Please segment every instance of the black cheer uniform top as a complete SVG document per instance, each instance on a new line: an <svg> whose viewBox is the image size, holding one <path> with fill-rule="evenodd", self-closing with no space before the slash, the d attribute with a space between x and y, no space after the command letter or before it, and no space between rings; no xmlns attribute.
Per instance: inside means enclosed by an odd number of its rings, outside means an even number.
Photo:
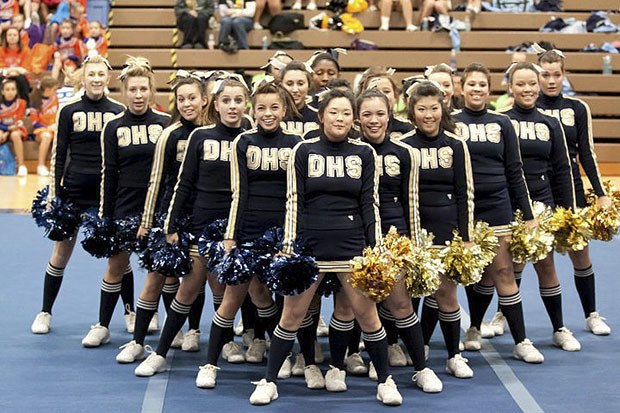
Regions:
<svg viewBox="0 0 620 413"><path fill-rule="evenodd" d="M390 137L398 139L399 138L415 129L415 125L408 120L398 117L397 117L392 114L389 121L388 126L388 134Z"/></svg>
<svg viewBox="0 0 620 413"><path fill-rule="evenodd" d="M317 110L306 103L303 108L299 110L299 116L291 117L287 117L282 123L282 128L297 135L302 136L309 131L319 129L319 122Z"/></svg>

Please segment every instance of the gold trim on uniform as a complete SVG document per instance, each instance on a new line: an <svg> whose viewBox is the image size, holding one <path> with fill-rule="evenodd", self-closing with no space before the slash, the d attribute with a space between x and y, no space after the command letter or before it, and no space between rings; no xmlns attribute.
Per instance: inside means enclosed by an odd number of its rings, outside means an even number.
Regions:
<svg viewBox="0 0 620 413"><path fill-rule="evenodd" d="M198 245L196 244L190 244L189 247L189 251L190 257L194 258L198 258L201 257L198 251Z"/></svg>
<svg viewBox="0 0 620 413"><path fill-rule="evenodd" d="M510 229L510 225L508 224L509 225L491 226L490 228L493 232L495 236L499 237L512 235L512 230Z"/></svg>
<svg viewBox="0 0 620 413"><path fill-rule="evenodd" d="M316 261L319 268L319 273L336 272L344 272L349 273L353 270L349 260L345 261Z"/></svg>
<svg viewBox="0 0 620 413"><path fill-rule="evenodd" d="M419 246L421 227L419 215L419 169L420 161L416 153L411 146L392 138L392 142L396 145L406 149L410 159L409 184L409 189L408 193L409 201L409 209L408 213L409 217L410 237L414 240L415 244Z"/></svg>
<svg viewBox="0 0 620 413"><path fill-rule="evenodd" d="M475 206L474 199L474 188L473 173L467 143L457 135L448 131L445 131L445 135L456 140L462 144L464 153L465 169L467 192L467 205L468 227L467 229L468 233L468 239L472 240L474 229L474 210Z"/></svg>

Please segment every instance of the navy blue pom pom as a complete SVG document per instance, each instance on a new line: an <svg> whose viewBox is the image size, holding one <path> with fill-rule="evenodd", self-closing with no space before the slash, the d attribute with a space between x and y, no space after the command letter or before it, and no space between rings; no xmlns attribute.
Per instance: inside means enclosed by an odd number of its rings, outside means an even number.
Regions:
<svg viewBox="0 0 620 413"><path fill-rule="evenodd" d="M54 241L60 241L71 238L74 235L80 224L80 215L72 203L63 201L59 196L51 201L51 209L47 209L49 193L49 188L47 186L38 191L36 196L32 203L32 208L31 212L37 226L44 228L46 237Z"/></svg>
<svg viewBox="0 0 620 413"><path fill-rule="evenodd" d="M221 246L227 226L227 219L220 219L214 221L205 228L198 242L198 251L200 255L206 258L206 265L209 271L213 272L215 267L222 258L223 254L223 249Z"/></svg>
<svg viewBox="0 0 620 413"><path fill-rule="evenodd" d="M99 258L107 258L116 255L118 252L115 246L116 245L114 224L106 218L100 219L95 209L90 209L86 214L83 223L83 232L85 237L81 243L84 249L93 256Z"/></svg>
<svg viewBox="0 0 620 413"><path fill-rule="evenodd" d="M212 271L217 275L219 284L236 285L246 283L250 281L253 275L253 274L249 266L253 259L252 254L250 251L243 248L233 248L228 254L224 254Z"/></svg>
<svg viewBox="0 0 620 413"><path fill-rule="evenodd" d="M140 265L151 271L157 272L165 276L181 277L190 273L192 268L192 260L189 254L189 245L191 236L185 232L179 231L179 242L176 244L169 244L166 240L166 235L161 228L154 228L149 232L147 246L144 251L140 254L139 259Z"/></svg>
<svg viewBox="0 0 620 413"><path fill-rule="evenodd" d="M270 275L269 267L275 254L276 254L282 249L283 237L283 232L282 228L277 227L273 227L265 231L263 235L252 242L242 245L242 247L248 249L251 253L251 260L249 263L250 270L252 274L257 276L262 284L268 284Z"/></svg>
<svg viewBox="0 0 620 413"><path fill-rule="evenodd" d="M317 294L326 297L328 297L333 294L334 295L339 292L342 286L336 274L328 273L323 279L319 285L317 289Z"/></svg>
<svg viewBox="0 0 620 413"><path fill-rule="evenodd" d="M294 254L290 257L280 256L275 256L270 266L270 277L266 284L269 289L274 292L283 295L296 295L301 293L310 287L318 278L319 269L313 257L305 255Z"/></svg>
<svg viewBox="0 0 620 413"><path fill-rule="evenodd" d="M125 218L114 220L116 234L114 247L117 252L125 251L132 252L138 252L144 250L146 247L146 239L143 241L137 238L137 234L141 221L141 215L134 215Z"/></svg>

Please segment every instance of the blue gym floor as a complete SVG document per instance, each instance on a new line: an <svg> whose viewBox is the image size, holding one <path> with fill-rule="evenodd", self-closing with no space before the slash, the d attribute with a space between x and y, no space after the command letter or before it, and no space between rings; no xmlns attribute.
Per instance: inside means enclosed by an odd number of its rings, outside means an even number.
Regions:
<svg viewBox="0 0 620 413"><path fill-rule="evenodd" d="M30 325L41 304L44 271L53 244L44 238L28 215L0 214L0 257L3 291L0 297L0 360L4 366L0 375L0 412L190 412L241 412L252 411L316 413L317 409L342 412L400 411L469 412L620 412L620 364L617 357L620 340L620 301L615 296L620 289L620 243L617 239L607 243L595 242L590 246L597 276L598 308L612 328L612 336L598 337L584 331L583 315L573 283L571 265L567 257L557 257L557 266L563 285L564 321L582 343L582 352L567 353L551 346L551 327L539 296L535 273L530 265L524 272L522 287L528 336L545 355L543 365L531 365L512 359L512 340L509 333L485 342L482 353L464 353L476 375L470 380L455 379L444 372L446 355L439 329L433 338L429 366L435 370L445 385L441 394L425 394L411 382L411 367L393 368L392 372L405 401L400 409L384 407L375 400L376 384L367 378L347 377L348 392L331 394L323 390L308 391L302 378L293 378L279 382L280 399L266 407L252 407L247 400L254 386L249 381L258 380L264 375L264 365L232 365L221 361L217 387L213 390L196 389L194 382L198 365L204 363L209 326L213 311L208 296L202 323L202 351L197 353L171 352L169 356L170 372L149 378L136 378L133 373L134 365L120 365L115 362L118 347L132 338L125 330L120 304L111 325L112 342L97 349L84 349L80 341L98 317L99 289L105 262L90 257L78 246L65 274L64 282L55 307L51 333L44 335L32 335ZM137 298L145 274L133 260ZM323 317L328 322L331 312L331 301L326 299L323 305ZM146 343L156 345L157 336L149 336ZM328 352L327 339L320 339L324 352ZM493 303L487 317L492 315Z"/></svg>

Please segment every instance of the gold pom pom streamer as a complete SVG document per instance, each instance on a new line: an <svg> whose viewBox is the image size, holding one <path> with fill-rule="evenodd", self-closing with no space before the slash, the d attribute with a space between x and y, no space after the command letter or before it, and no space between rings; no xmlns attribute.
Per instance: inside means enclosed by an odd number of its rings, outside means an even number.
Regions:
<svg viewBox="0 0 620 413"><path fill-rule="evenodd" d="M397 281L398 274L398 270L393 264L393 260L389 253L387 254L378 247L372 248L368 247L363 250L363 256L354 258L351 262L353 272L348 281L353 287L359 290L372 301L379 302L383 301L390 295L393 288Z"/></svg>
<svg viewBox="0 0 620 413"><path fill-rule="evenodd" d="M568 210L562 207L557 207L549 221L545 224L554 236L554 246L556 251L562 254L583 250L587 245L592 235L591 225L586 216L586 209L580 209L576 211Z"/></svg>
<svg viewBox="0 0 620 413"><path fill-rule="evenodd" d="M394 246L391 249L395 261L395 265L399 268L399 273L403 275L403 280L409 294L413 297L421 297L431 295L435 293L441 284L440 274L444 272L444 267L440 255L440 250L433 247L433 235L422 229L419 244L415 245L411 239L406 237L401 237L394 242ZM389 237L396 233L396 229L391 229L386 238L386 245L389 245Z"/></svg>
<svg viewBox="0 0 620 413"><path fill-rule="evenodd" d="M605 241L610 241L618 232L620 225L620 191L615 187L611 181L608 180L603 182L603 186L607 195L611 201L611 206L606 208L601 207L597 202L597 196L591 188L586 195L588 206L583 213L591 227L593 239Z"/></svg>
<svg viewBox="0 0 620 413"><path fill-rule="evenodd" d="M517 211L515 215L515 219L510 225L512 232L511 244L509 248L512 255L513 262L520 264L528 262L535 263L543 259L552 251L554 242L554 235L550 232L548 224L552 217L552 213L551 208L539 202L534 202L533 207L533 213L539 224L537 228L527 228L521 211Z"/></svg>

